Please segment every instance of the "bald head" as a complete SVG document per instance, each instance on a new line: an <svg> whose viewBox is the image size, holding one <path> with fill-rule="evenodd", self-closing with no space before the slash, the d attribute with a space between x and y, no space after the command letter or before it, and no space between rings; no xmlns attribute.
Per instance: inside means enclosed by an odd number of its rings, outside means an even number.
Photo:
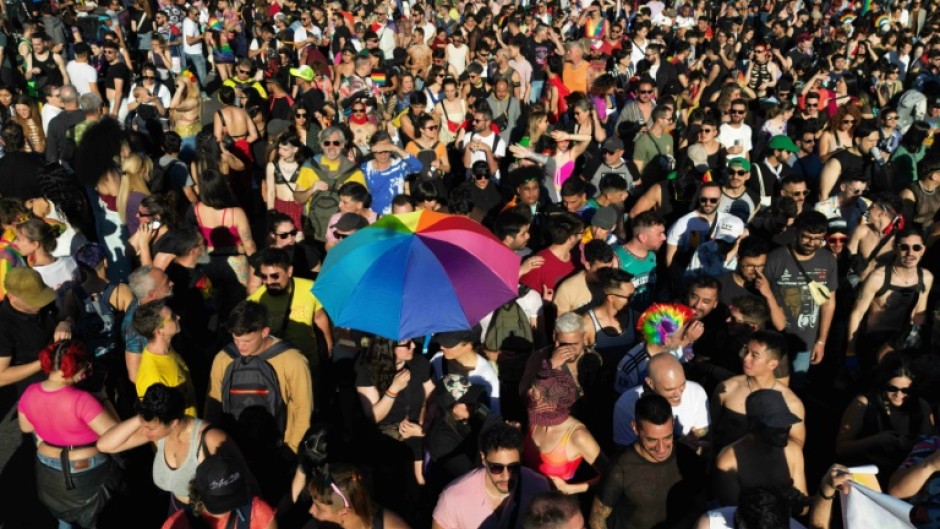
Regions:
<svg viewBox="0 0 940 529"><path fill-rule="evenodd" d="M651 359L648 366L649 375L646 380L647 385L656 393L667 399L672 407L677 407L681 402L682 394L686 386L686 379L681 363L676 358L669 354L657 354Z"/></svg>

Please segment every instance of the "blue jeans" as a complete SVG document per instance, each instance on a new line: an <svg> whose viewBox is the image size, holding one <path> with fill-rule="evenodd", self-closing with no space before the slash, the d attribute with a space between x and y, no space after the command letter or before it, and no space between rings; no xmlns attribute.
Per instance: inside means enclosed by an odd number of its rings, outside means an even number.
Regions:
<svg viewBox="0 0 940 529"><path fill-rule="evenodd" d="M812 352L810 351L801 351L794 354L792 362L792 366L790 382L789 386L793 389L802 389L806 384L807 374L810 367Z"/></svg>
<svg viewBox="0 0 940 529"><path fill-rule="evenodd" d="M542 90L544 86L545 81L531 81L531 85L529 101L530 104L533 104L538 101L539 97L541 96Z"/></svg>
<svg viewBox="0 0 940 529"><path fill-rule="evenodd" d="M207 77L207 65L205 57L200 54L186 54L184 55L186 62L187 68L192 67L191 71L195 70L194 72L198 80L200 87L204 87L205 81Z"/></svg>
<svg viewBox="0 0 940 529"><path fill-rule="evenodd" d="M79 474L90 470L102 465L108 461L108 456L104 454L98 454L87 460L89 466L79 469L75 469L74 462L70 463L70 472L74 474ZM61 471L62 467L60 458L55 457L51 457L40 454L37 454L37 459L42 465L55 470ZM58 519L58 529L72 529L73 525L65 520Z"/></svg>

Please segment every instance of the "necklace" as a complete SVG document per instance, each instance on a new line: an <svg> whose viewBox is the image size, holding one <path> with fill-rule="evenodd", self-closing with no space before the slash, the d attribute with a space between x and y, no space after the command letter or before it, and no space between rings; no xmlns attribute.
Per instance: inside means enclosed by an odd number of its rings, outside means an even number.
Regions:
<svg viewBox="0 0 940 529"><path fill-rule="evenodd" d="M748 389L749 389L749 393L751 393L755 390L751 387L751 379L750 377L746 377L746 381ZM774 389L777 383L777 379L774 379L774 381L772 385L768 388L765 388L771 390ZM760 386L756 384L756 380L754 385L757 385L757 389L764 389L764 388L760 388Z"/></svg>
<svg viewBox="0 0 940 529"><path fill-rule="evenodd" d="M490 491L488 487L484 486L484 490L489 497L494 500L502 501L509 496L509 493L500 493L494 494Z"/></svg>
<svg viewBox="0 0 940 529"><path fill-rule="evenodd" d="M926 195L931 195L935 194L936 190L936 187L932 190L928 191L924 186L922 182L923 181L918 181L917 183L921 189L922 192Z"/></svg>

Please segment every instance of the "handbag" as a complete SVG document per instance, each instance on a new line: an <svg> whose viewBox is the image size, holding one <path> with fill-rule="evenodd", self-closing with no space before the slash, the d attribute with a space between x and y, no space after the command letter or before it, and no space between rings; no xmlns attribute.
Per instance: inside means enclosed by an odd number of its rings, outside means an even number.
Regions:
<svg viewBox="0 0 940 529"><path fill-rule="evenodd" d="M821 306L831 299L831 292L827 286L817 281L811 279L795 255L792 248L788 246L788 250L794 261L795 262L800 273L806 282L811 296L816 304Z"/></svg>

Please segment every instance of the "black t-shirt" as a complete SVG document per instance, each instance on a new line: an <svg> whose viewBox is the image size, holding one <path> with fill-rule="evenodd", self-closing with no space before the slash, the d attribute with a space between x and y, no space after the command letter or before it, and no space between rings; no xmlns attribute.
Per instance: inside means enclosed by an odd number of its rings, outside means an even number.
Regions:
<svg viewBox="0 0 940 529"><path fill-rule="evenodd" d="M386 417L379 421L380 426L397 424L407 418L414 423L420 419L421 410L425 400L424 385L430 378L430 364L427 359L420 355L416 355L406 363L404 368L410 371L411 377L406 388L400 391ZM365 362L359 362L356 367L356 387L374 387L375 385L369 365Z"/></svg>
<svg viewBox="0 0 940 529"><path fill-rule="evenodd" d="M214 310L212 295L213 287L208 277L200 267L190 269L173 262L166 268L166 273L173 285L172 297L167 302L170 307L180 318L180 333L175 337L173 344L181 354L185 354L180 349L180 345L189 352L202 345L212 343L214 335L209 329L210 316Z"/></svg>
<svg viewBox="0 0 940 529"><path fill-rule="evenodd" d="M115 85L115 80L122 79L123 83L122 96L126 95L129 89L131 76L130 71L126 65L120 62L114 64L110 64L107 70L105 82L105 89L114 89Z"/></svg>
<svg viewBox="0 0 940 529"><path fill-rule="evenodd" d="M533 38L529 38L526 44L525 57L532 66L532 72L531 81L545 81L547 77L545 70L545 65L548 58L554 48L550 41L546 40L542 42L538 42Z"/></svg>
<svg viewBox="0 0 940 529"><path fill-rule="evenodd" d="M43 166L43 160L36 154L20 152L12 152L6 154L0 161L0 175L4 175L0 180L0 196L7 197L13 197L23 201L42 196L37 179L38 172Z"/></svg>
<svg viewBox="0 0 940 529"><path fill-rule="evenodd" d="M55 328L60 319L54 303L49 304L36 314L26 314L12 307L8 297L0 303L0 357L6 357L11 358L10 365L15 366L27 364L37 360L39 351L52 343ZM20 392L29 384L42 378L39 374L17 383Z"/></svg>
<svg viewBox="0 0 940 529"><path fill-rule="evenodd" d="M610 529L648 529L679 526L678 521L700 514L704 506L702 493L705 479L705 467L700 458L684 445L674 441L672 455L665 461L658 463L651 462L641 457L632 444L616 461L601 485L597 497L605 505L614 509L608 524Z"/></svg>

